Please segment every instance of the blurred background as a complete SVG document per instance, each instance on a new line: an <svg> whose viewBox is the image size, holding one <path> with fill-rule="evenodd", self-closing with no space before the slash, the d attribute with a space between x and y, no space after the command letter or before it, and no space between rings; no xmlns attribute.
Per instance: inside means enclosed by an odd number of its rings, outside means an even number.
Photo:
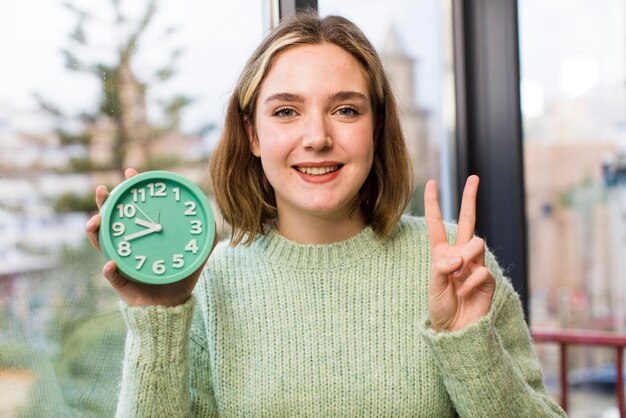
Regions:
<svg viewBox="0 0 626 418"><path fill-rule="evenodd" d="M430 177L439 180L444 216L453 222L458 208L459 183L471 171L483 176L481 193L499 195L479 202L479 217L489 220L480 229L520 293L532 331L604 331L626 338L626 0L467 0L353 0L335 1L237 0L214 2L151 0L24 0L0 5L0 55L4 64L0 77L0 394L0 417L40 417L57 390L78 416L113 416L117 381L101 378L120 366L125 332L117 310L117 299L99 273L104 260L89 246L84 235L84 223L96 210L93 191L97 184L118 185L125 167L172 170L191 178L210 195L207 161L222 129L226 101L248 56L278 19L304 7L316 8L321 15L340 14L359 25L380 53L398 98L407 142L413 161L416 189L409 211L421 216L423 186ZM572 417L620 417L616 387L624 372L615 373L616 347L576 344L567 347L568 414ZM546 387L553 397L562 402L559 344L537 341L536 349L544 366ZM513 152L514 164L498 149ZM520 225L515 233L500 225ZM492 46L500 39L511 40L510 44ZM515 204L515 212L506 208L508 200Z"/></svg>

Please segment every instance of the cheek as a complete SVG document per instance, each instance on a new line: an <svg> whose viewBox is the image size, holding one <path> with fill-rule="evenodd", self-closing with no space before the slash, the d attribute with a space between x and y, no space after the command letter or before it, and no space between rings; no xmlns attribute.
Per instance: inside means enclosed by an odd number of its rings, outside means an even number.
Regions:
<svg viewBox="0 0 626 418"><path fill-rule="evenodd" d="M367 162L371 165L374 153L374 140L372 130L368 127L364 127L352 132L351 139L348 143L351 153L351 154L356 156L360 159Z"/></svg>
<svg viewBox="0 0 626 418"><path fill-rule="evenodd" d="M259 123L257 126L257 139L258 137L260 151L263 158L273 159L277 159L286 152L291 143L291 139L293 136L288 128L269 124Z"/></svg>

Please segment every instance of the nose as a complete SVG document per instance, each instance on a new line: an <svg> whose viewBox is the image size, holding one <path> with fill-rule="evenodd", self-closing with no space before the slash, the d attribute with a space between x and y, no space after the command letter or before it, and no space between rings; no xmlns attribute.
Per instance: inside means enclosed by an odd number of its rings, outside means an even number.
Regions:
<svg viewBox="0 0 626 418"><path fill-rule="evenodd" d="M333 142L325 119L323 115L310 115L304 127L304 130L302 138L302 144L305 148L309 148L316 151L320 151L332 148Z"/></svg>

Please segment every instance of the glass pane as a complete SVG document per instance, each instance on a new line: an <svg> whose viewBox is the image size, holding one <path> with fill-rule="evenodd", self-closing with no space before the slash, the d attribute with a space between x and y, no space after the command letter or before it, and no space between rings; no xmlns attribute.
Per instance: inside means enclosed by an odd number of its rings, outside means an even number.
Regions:
<svg viewBox="0 0 626 418"><path fill-rule="evenodd" d="M121 179L121 167L134 166L140 170L167 169L181 173L206 187L206 157L220 130L225 104L238 72L269 26L269 12L265 1L230 1L214 2L133 0L71 1L21 0L0 5L0 56L4 67L0 75L0 389L0 416L68 416L54 411L58 404L46 404L46 396L58 381L63 389L65 400L79 410L77 416L88 416L88 410L101 416L113 416L117 384L125 333L117 307L117 298L101 274L103 259L87 243L84 232L85 222L95 208L93 189L96 184L116 185Z"/></svg>
<svg viewBox="0 0 626 418"><path fill-rule="evenodd" d="M439 181L443 215L450 220L452 215L451 200L451 179L455 178L451 146L454 133L454 80L452 56L451 15L451 2L434 0L419 1L403 0L386 1L376 0L363 1L351 0L342 2L321 0L317 2L321 16L332 14L345 16L357 24L370 40L379 53L393 85L399 104L407 145L412 157L416 188L410 211L415 214L423 215L423 186L428 179L435 179Z"/></svg>
<svg viewBox="0 0 626 418"><path fill-rule="evenodd" d="M522 0L519 4L521 55L521 85L524 131L525 172L529 243L529 282L531 294L531 322L533 328L565 328L607 330L626 332L626 182L626 148L626 1L608 0L603 2ZM579 388L584 382L593 389L614 388L616 379L605 373L614 369L614 351L588 347L571 347L570 352L570 383L577 383L572 389L571 416L600 416L609 412L616 402L614 393L584 392ZM549 382L558 382L558 357L555 346L539 345ZM609 379L603 386L602 375Z"/></svg>

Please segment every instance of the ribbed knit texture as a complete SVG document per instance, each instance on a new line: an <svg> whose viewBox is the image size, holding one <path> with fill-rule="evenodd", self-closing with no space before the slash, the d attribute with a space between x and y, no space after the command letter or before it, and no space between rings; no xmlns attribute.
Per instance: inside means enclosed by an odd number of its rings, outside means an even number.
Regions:
<svg viewBox="0 0 626 418"><path fill-rule="evenodd" d="M541 417L566 415L545 393L541 373L522 314L518 297L490 254L487 264L498 280L491 312L484 318L459 332L434 333L427 319L427 295L430 264L428 236L422 219L403 217L392 236L381 242L370 228L345 241L327 245L305 245L291 242L274 231L258 238L249 246L230 247L220 243L209 261L192 299L179 307L132 308L122 304L122 311L128 330L118 417L240 416L245 417L331 416L336 417L455 417Z"/></svg>

